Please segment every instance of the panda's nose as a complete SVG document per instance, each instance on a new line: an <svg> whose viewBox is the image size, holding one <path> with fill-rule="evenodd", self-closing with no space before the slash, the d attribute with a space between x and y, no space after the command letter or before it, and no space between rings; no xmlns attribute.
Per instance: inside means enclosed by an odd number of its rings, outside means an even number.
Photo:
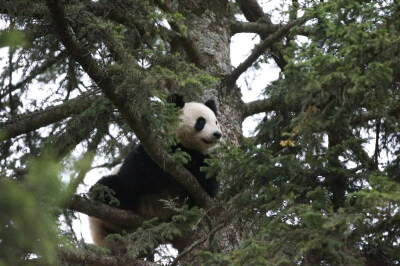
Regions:
<svg viewBox="0 0 400 266"><path fill-rule="evenodd" d="M220 139L222 135L222 133L220 132L214 132L213 135L216 139Z"/></svg>

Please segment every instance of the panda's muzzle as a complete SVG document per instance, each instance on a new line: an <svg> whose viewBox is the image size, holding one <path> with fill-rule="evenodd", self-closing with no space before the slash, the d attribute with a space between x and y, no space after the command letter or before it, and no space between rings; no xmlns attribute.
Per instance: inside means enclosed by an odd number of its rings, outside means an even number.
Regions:
<svg viewBox="0 0 400 266"><path fill-rule="evenodd" d="M204 143L209 144L213 144L217 143L220 138L222 137L222 133L217 131L218 132L214 132L213 134L213 138L212 140L208 140L204 138L201 139Z"/></svg>
<svg viewBox="0 0 400 266"><path fill-rule="evenodd" d="M217 141L218 140L210 141L203 138L201 139L204 143L209 144L215 144Z"/></svg>

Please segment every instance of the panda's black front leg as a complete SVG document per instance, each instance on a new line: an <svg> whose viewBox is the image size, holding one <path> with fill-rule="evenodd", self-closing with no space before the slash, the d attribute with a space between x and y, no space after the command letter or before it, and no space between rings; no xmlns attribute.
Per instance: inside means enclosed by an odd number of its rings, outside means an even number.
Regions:
<svg viewBox="0 0 400 266"><path fill-rule="evenodd" d="M122 209L134 211L138 205L140 197L139 188L134 179L130 179L116 175L109 175L101 178L90 190L91 198L94 200L99 201L112 206ZM104 191L99 185L107 187L111 191ZM95 188L98 187L98 190Z"/></svg>

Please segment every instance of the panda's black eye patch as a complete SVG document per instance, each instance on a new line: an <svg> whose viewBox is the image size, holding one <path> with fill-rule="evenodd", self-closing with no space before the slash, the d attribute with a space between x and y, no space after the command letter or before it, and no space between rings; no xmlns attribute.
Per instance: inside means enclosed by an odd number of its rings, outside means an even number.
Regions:
<svg viewBox="0 0 400 266"><path fill-rule="evenodd" d="M196 122L195 126L194 126L197 131L201 131L204 127L206 122L205 118L201 117L199 117Z"/></svg>

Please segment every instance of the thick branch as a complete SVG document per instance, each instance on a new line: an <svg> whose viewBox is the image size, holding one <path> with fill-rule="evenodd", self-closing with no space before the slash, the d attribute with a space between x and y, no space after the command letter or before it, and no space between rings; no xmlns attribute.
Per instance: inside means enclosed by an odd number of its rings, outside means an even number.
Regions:
<svg viewBox="0 0 400 266"><path fill-rule="evenodd" d="M279 29L279 26L271 23L271 24L260 23L254 22L244 22L236 21L231 24L231 31L232 35L239 33L256 33L262 35L267 35L271 34L275 32Z"/></svg>
<svg viewBox="0 0 400 266"><path fill-rule="evenodd" d="M116 93L116 86L108 73L99 66L88 50L83 47L78 41L69 26L64 7L60 0L46 0L51 13L56 31L61 41L70 53L74 60L78 62L90 77L102 90L107 97L117 106L129 125L133 130L145 149L148 155L163 169L174 177L193 197L199 206L204 207L211 205L211 200L208 195L189 171L181 165L174 162L166 151L157 148L161 146L149 132L152 132L145 123L143 123L140 113L136 110L132 109L132 106L127 102L125 97Z"/></svg>
<svg viewBox="0 0 400 266"><path fill-rule="evenodd" d="M147 261L135 259L131 259L120 255L116 256L105 254L100 254L90 250L85 249L81 249L75 252L70 250L64 249L58 249L58 256L60 260L75 264L93 265L100 266L113 266L113 265L117 266L121 265L138 266L156 265L155 263Z"/></svg>
<svg viewBox="0 0 400 266"><path fill-rule="evenodd" d="M295 26L305 23L306 19L305 16L294 21L290 22L283 26L277 31L264 40L258 45L254 48L250 56L235 69L231 73L226 79L227 84L231 85L234 84L241 74L245 72L265 51L269 47L276 42L282 38Z"/></svg>
<svg viewBox="0 0 400 266"><path fill-rule="evenodd" d="M89 216L105 220L109 220L112 216L113 223L129 227L136 227L140 226L144 222L144 218L133 213L132 212L116 208L110 206L102 203L75 195L68 203L67 206L69 209L83 213Z"/></svg>
<svg viewBox="0 0 400 266"><path fill-rule="evenodd" d="M64 103L53 107L49 107L42 111L24 115L16 118L8 122L4 123L0 123L0 134L1 140L7 140L20 135L27 133L69 117L73 115L79 114L90 106L94 100L99 98L99 96L89 95L84 95L68 101Z"/></svg>
<svg viewBox="0 0 400 266"><path fill-rule="evenodd" d="M256 114L264 112L268 112L273 111L276 106L275 107L275 103L272 102L271 99L264 99L262 100L258 100L251 102L245 104L245 108L244 113L242 119L246 119L245 118L253 115Z"/></svg>
<svg viewBox="0 0 400 266"><path fill-rule="evenodd" d="M237 0L236 2L238 3L239 7L245 16L248 21L252 21L252 22L256 21L260 18L265 16L265 15L260 5L258 4L257 0Z"/></svg>

